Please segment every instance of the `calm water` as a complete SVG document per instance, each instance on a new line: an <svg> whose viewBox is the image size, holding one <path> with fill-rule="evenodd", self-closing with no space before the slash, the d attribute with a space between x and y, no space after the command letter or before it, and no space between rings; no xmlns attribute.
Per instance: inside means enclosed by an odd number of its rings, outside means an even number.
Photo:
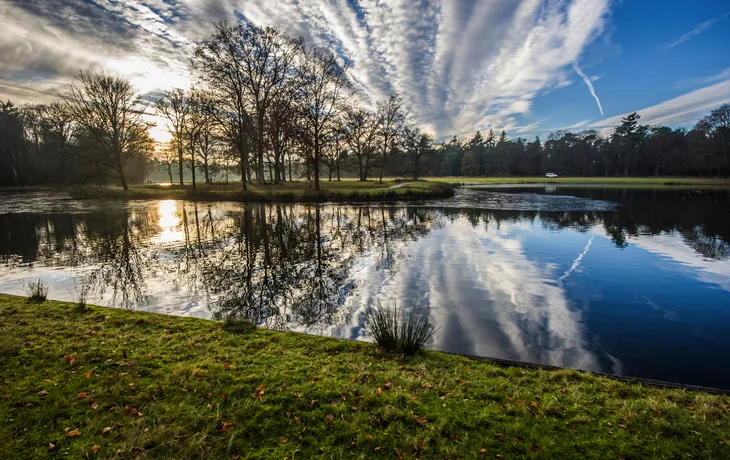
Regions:
<svg viewBox="0 0 730 460"><path fill-rule="evenodd" d="M439 328L431 348L444 350L694 384L730 388L730 371L725 364L730 351L730 192L726 191L660 191L609 189L512 187L488 190L461 189L453 199L411 205L375 206L244 205L232 203L195 203L176 201L138 201L125 204L70 200L58 195L0 195L0 292L22 294L24 282L39 278L51 285L49 298L74 301L80 289L91 289L90 302L178 315L220 318L234 312L266 327L302 331L352 339L366 339L361 323L365 311L376 302L397 302L400 307L428 306Z"/></svg>

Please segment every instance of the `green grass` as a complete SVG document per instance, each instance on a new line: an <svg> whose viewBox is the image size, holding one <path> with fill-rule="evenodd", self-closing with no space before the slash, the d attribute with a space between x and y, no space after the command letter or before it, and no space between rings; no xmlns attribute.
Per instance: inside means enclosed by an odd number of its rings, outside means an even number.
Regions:
<svg viewBox="0 0 730 460"><path fill-rule="evenodd" d="M680 178L674 177L606 177L602 176L594 177L569 177L547 178L543 176L529 177L470 177L453 176L449 177L429 177L425 179L430 182L438 182L459 185L464 184L473 185L526 184L547 184L582 185L589 184L594 185L624 187L658 187L671 186L675 187L688 186L730 187L730 179L689 177Z"/></svg>
<svg viewBox="0 0 730 460"><path fill-rule="evenodd" d="M242 327L227 332L222 323L91 306L80 313L73 304L50 301L31 305L23 298L0 295L0 371L3 381L0 404L0 458L216 458L493 458L502 457L590 458L730 458L730 400L728 396L644 386L574 371L538 370L510 367L434 352L406 358L381 353L371 344Z"/></svg>
<svg viewBox="0 0 730 460"><path fill-rule="evenodd" d="M118 187L77 187L69 189L71 195L78 198L129 199L180 199L204 201L278 202L328 202L399 201L449 197L453 195L453 188L450 184L419 182L407 183L397 188L391 188L398 185L394 180L388 180L381 183L374 181L341 180L343 181L321 181L321 191L314 191L312 182L297 181L266 185L249 184L247 192L242 191L240 184L199 184L196 190L191 185L179 186L141 185L131 186L129 191L125 191Z"/></svg>

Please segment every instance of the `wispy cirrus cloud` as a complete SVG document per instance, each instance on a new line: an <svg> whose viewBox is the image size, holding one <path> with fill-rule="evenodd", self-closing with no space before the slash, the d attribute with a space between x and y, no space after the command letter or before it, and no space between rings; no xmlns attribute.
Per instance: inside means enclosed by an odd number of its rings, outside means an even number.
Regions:
<svg viewBox="0 0 730 460"><path fill-rule="evenodd" d="M714 108L724 103L730 103L730 79L693 91L663 102L656 105L636 110L641 116L641 124L652 125L687 126L695 123L699 118ZM621 119L629 113L620 114L588 125L592 128L599 129L605 134L610 133L614 127L621 123Z"/></svg>
<svg viewBox="0 0 730 460"><path fill-rule="evenodd" d="M573 67L576 72L582 78L584 82L588 87L592 96L593 96L596 101L598 108L602 116L604 114L602 106L599 98L592 83L593 79L586 76L586 75L578 65L577 61L573 61Z"/></svg>
<svg viewBox="0 0 730 460"><path fill-rule="evenodd" d="M694 29L676 38L671 41L660 46L660 50L664 51L675 47L690 40L710 28L717 23L725 19L730 18L730 11L721 16L698 24Z"/></svg>
<svg viewBox="0 0 730 460"><path fill-rule="evenodd" d="M537 97L570 84L571 66L606 27L611 0L527 0L504 2L485 0L444 1L436 0L48 0L41 2L0 0L0 97L25 102L46 100L49 88L69 80L77 68L106 67L129 77L142 93L173 86L186 87L192 82L187 63L194 43L209 35L216 20L249 20L258 24L279 26L288 33L333 50L352 62L352 77L364 103L373 104L392 91L399 91L422 125L439 136L469 133L490 128L523 131L534 126L525 121Z"/></svg>

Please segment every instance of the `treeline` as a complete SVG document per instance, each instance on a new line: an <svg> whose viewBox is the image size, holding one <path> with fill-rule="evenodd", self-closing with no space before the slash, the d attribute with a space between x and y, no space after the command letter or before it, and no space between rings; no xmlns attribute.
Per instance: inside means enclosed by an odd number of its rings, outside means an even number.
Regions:
<svg viewBox="0 0 730 460"><path fill-rule="evenodd" d="M314 181L314 190L320 189L320 180L354 176L362 180L392 176L417 178L426 175L472 176L545 174L605 176L691 175L726 176L730 170L730 106L724 104L699 121L692 130L642 125L638 113L629 114L606 138L593 129L577 133L558 131L541 140L509 139L504 131L499 135L477 133L470 139L437 143L417 126L412 112L396 93L370 106L362 103L348 72L347 64L329 50L305 45L302 39L293 39L275 28L261 28L248 23L231 26L220 22L209 39L198 44L191 58L193 88L165 90L155 97L138 95L128 80L102 71L79 71L74 82L59 90L59 101L51 104L16 107L9 102L0 104L0 185L103 183L141 182L151 164L161 165L171 183L182 183L187 176L193 183L212 182L217 172L236 170L244 190L248 183L276 183L303 178ZM165 146L152 143L143 114L157 113L164 119L173 140Z"/></svg>

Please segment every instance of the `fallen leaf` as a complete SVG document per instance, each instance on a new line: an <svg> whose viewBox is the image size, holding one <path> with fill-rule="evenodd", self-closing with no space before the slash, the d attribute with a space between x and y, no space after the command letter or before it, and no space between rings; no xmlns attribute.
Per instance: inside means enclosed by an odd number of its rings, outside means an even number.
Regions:
<svg viewBox="0 0 730 460"><path fill-rule="evenodd" d="M486 448L482 448L478 451L481 453L486 453L487 451L487 449Z"/></svg>
<svg viewBox="0 0 730 460"><path fill-rule="evenodd" d="M71 355L66 355L65 358L69 365L73 366L75 362L77 362L79 357Z"/></svg>
<svg viewBox="0 0 730 460"><path fill-rule="evenodd" d="M319 403L319 401L317 400L312 400L311 402L312 406L318 405Z"/></svg>
<svg viewBox="0 0 730 460"><path fill-rule="evenodd" d="M467 383L467 381L461 379L457 381L459 382L458 383L462 385L466 385Z"/></svg>
<svg viewBox="0 0 730 460"><path fill-rule="evenodd" d="M92 372L90 371L89 371L85 373L85 377L88 378L90 378L92 376Z"/></svg>
<svg viewBox="0 0 730 460"><path fill-rule="evenodd" d="M496 433L496 435L495 435L498 440L503 441L504 439L504 435L501 433Z"/></svg>
<svg viewBox="0 0 730 460"><path fill-rule="evenodd" d="M376 391L377 393L377 395L381 395L382 394L382 390L379 386Z"/></svg>
<svg viewBox="0 0 730 460"><path fill-rule="evenodd" d="M49 394L47 391L43 390L37 393L37 395L41 397L45 396Z"/></svg>
<svg viewBox="0 0 730 460"><path fill-rule="evenodd" d="M331 422L335 421L334 420L334 415L330 413L330 414L327 415L327 419Z"/></svg>
<svg viewBox="0 0 730 460"><path fill-rule="evenodd" d="M414 415L413 418L418 424L422 426L426 423L427 423L427 419Z"/></svg>
<svg viewBox="0 0 730 460"><path fill-rule="evenodd" d="M280 438L280 444L282 444L282 445L287 443L288 439L284 437Z"/></svg>
<svg viewBox="0 0 730 460"><path fill-rule="evenodd" d="M561 387L559 391L562 393L565 393L566 392L566 388L565 387Z"/></svg>
<svg viewBox="0 0 730 460"><path fill-rule="evenodd" d="M527 404L524 401L520 400L516 400L515 403L520 406L524 406L523 407Z"/></svg>
<svg viewBox="0 0 730 460"><path fill-rule="evenodd" d="M372 440L375 438L370 434L365 434L365 438L368 440Z"/></svg>
<svg viewBox="0 0 730 460"><path fill-rule="evenodd" d="M149 353L146 355L147 359L152 359L153 355L150 353Z"/></svg>
<svg viewBox="0 0 730 460"><path fill-rule="evenodd" d="M225 400L226 399L228 394L227 392L223 392L221 396L223 400L224 399Z"/></svg>
<svg viewBox="0 0 730 460"><path fill-rule="evenodd" d="M530 404L531 407L536 408L537 408L537 403L536 401L532 401Z"/></svg>
<svg viewBox="0 0 730 460"><path fill-rule="evenodd" d="M96 410L98 408L98 404L96 403L92 403L90 406L91 409Z"/></svg>
<svg viewBox="0 0 730 460"><path fill-rule="evenodd" d="M253 396L254 399L260 399L261 396L265 394L265 392L266 386L262 384L257 389L254 395Z"/></svg>
<svg viewBox="0 0 730 460"><path fill-rule="evenodd" d="M95 445L90 448L90 449L92 453L96 454L101 448L100 446L96 445Z"/></svg>
<svg viewBox="0 0 730 460"><path fill-rule="evenodd" d="M230 362L226 361L225 363L224 361L223 368L227 370L228 369L230 368L231 364Z"/></svg>
<svg viewBox="0 0 730 460"><path fill-rule="evenodd" d="M226 432L231 431L233 423L231 422L223 422L219 431L224 432Z"/></svg>
<svg viewBox="0 0 730 460"><path fill-rule="evenodd" d="M390 382L385 383L384 387L386 390L390 390L392 388L393 384L393 383L389 381Z"/></svg>
<svg viewBox="0 0 730 460"><path fill-rule="evenodd" d="M48 444L48 449L51 450L55 449L55 444L51 443Z"/></svg>
<svg viewBox="0 0 730 460"><path fill-rule="evenodd" d="M66 435L68 437L75 437L80 436L81 432L78 430L71 430L73 431L69 431Z"/></svg>
<svg viewBox="0 0 730 460"><path fill-rule="evenodd" d="M85 392L81 392L77 394L77 399L86 399L87 397L87 393Z"/></svg>
<svg viewBox="0 0 730 460"><path fill-rule="evenodd" d="M111 431L113 429L110 427L105 427L104 429L103 427L102 434L105 434Z"/></svg>

